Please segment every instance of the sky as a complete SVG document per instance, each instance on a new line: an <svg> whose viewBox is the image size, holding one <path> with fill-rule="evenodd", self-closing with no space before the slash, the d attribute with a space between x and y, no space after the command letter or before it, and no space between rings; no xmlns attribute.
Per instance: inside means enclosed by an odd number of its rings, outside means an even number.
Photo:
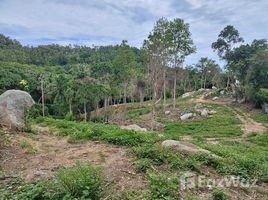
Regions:
<svg viewBox="0 0 268 200"><path fill-rule="evenodd" d="M55 43L63 45L71 44L92 45L109 45L120 44L122 40L127 40L131 46L141 47L144 39L146 39L158 18L165 17L169 19L178 18L184 19L186 23L189 23L193 41L197 49L196 53L187 57L186 64L196 64L201 57L208 57L218 61L218 56L211 48L211 43L216 40L219 33L226 25L232 25L238 30L245 41L249 43L254 39L268 39L268 0L0 0L0 33L10 37L19 41L24 45L34 46Z"/></svg>

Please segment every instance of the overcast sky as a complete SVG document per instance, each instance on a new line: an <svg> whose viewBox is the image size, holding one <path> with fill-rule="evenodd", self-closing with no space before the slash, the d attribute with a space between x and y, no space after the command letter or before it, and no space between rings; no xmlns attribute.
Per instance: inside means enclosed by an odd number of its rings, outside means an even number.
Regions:
<svg viewBox="0 0 268 200"><path fill-rule="evenodd" d="M187 64L196 63L200 57L206 56L217 60L217 55L211 49L211 43L215 41L220 31L228 24L234 25L239 31L244 38L246 42L250 42L254 39L268 38L268 0L0 0L0 32L18 40L25 45L35 45L56 43L66 45L64 44L106 45L119 43L124 39L128 40L129 44L133 46L140 47L143 41L152 29L155 21L161 17L165 17L169 19L178 17L183 19L190 24L193 39L197 49L197 53L187 58Z"/></svg>

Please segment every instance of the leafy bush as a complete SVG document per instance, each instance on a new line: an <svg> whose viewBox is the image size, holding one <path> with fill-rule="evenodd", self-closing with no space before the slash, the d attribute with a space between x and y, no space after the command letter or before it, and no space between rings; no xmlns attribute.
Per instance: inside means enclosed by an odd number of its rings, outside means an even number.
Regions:
<svg viewBox="0 0 268 200"><path fill-rule="evenodd" d="M151 167L152 163L151 159L145 158L141 159L140 159L135 162L136 166L138 172L146 172Z"/></svg>
<svg viewBox="0 0 268 200"><path fill-rule="evenodd" d="M179 198L179 179L175 176L171 174L167 174L155 172L150 172L149 174L148 172L149 184L150 190L152 199L170 199L170 200L174 199L174 200Z"/></svg>
<svg viewBox="0 0 268 200"><path fill-rule="evenodd" d="M32 154L36 153L36 150L29 140L23 139L20 141L19 142L19 143L22 149L23 148L26 152L27 153Z"/></svg>
<svg viewBox="0 0 268 200"><path fill-rule="evenodd" d="M263 102L268 102L268 89L264 88L260 88L260 89L257 94L257 97Z"/></svg>
<svg viewBox="0 0 268 200"><path fill-rule="evenodd" d="M215 188L213 191L212 195L213 199L214 200L228 200L229 198L227 194L221 189L219 188Z"/></svg>
<svg viewBox="0 0 268 200"><path fill-rule="evenodd" d="M105 178L102 174L102 170L98 167L95 167L88 163L83 164L78 162L74 167L69 168L65 169L61 169L57 172L55 177L57 182L59 183L59 187L61 188L64 193L69 194L73 197L82 197L90 199L94 199L96 200L101 198L103 191L103 187L105 182Z"/></svg>
<svg viewBox="0 0 268 200"><path fill-rule="evenodd" d="M149 159L155 164L159 164L157 165L164 163L164 162L166 158L165 149L164 149L159 146L153 145L144 145L142 146L133 148L133 153L140 159Z"/></svg>
<svg viewBox="0 0 268 200"><path fill-rule="evenodd" d="M73 121L74 119L74 117L72 113L69 112L65 115L64 119L68 121Z"/></svg>

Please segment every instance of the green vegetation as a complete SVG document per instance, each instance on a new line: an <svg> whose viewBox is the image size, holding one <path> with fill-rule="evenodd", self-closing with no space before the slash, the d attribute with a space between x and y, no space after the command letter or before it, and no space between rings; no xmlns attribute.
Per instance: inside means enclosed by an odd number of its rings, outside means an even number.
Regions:
<svg viewBox="0 0 268 200"><path fill-rule="evenodd" d="M32 154L36 152L36 150L32 144L31 141L25 139L21 139L23 140L19 141L19 143L21 147L22 148L28 153Z"/></svg>
<svg viewBox="0 0 268 200"><path fill-rule="evenodd" d="M146 133L131 131L132 130L121 129L115 125L109 125L93 123L81 123L73 122L62 120L57 120L50 118L39 118L35 121L42 125L51 127L59 129L61 135L69 135L69 142L73 143L78 142L89 140L99 140L108 142L116 145L129 146L129 147L136 146L144 144L152 144L159 141L159 137L154 133Z"/></svg>
<svg viewBox="0 0 268 200"><path fill-rule="evenodd" d="M119 195L121 199L143 199L147 200L160 199L173 200L184 197L179 190L179 176L188 173L215 175L238 175L246 179L257 179L259 183L268 184L268 132L260 135L254 133L246 137L234 138L242 135L240 120L236 116L235 112L245 117L247 115L267 126L268 120L267 116L260 112L252 112L243 108L246 114L233 106L210 104L203 104L210 110L215 110L214 114L202 119L194 107L195 103L189 101L190 97L176 98L186 92L199 90L192 97L200 97L206 93L208 88L214 88L215 94L223 96L232 96L237 99L245 99L253 105L260 106L268 101L268 47L266 39L254 40L249 44L242 44L244 40L233 26L229 25L222 30L212 47L226 64L224 71L213 59L202 57L196 65L182 67L185 58L196 50L191 37L190 25L178 18L171 20L160 18L140 49L128 45L124 39L120 45L99 47L46 45L35 47L24 47L17 41L0 34L0 94L10 89L18 89L28 91L38 104L26 112L27 131L31 132L31 124L37 124L48 127L50 131L62 137L67 136L70 143L83 143L89 140L100 141L128 148L135 159L134 163L137 171L145 176L148 182L148 191L124 191ZM25 184L20 178L0 186L0 199L52 199L88 199L97 200L105 197L104 189L109 192L102 169L87 163L78 163L73 167L60 169L52 180ZM181 152L161 147L161 141L168 139L182 140L184 136L191 136L189 142L212 152L212 154L198 154ZM150 132L140 132L123 129L108 123L116 119L131 122L141 122L147 125L154 120L164 125L163 129ZM228 200L228 195L222 189L216 188L211 193L212 200ZM37 153L30 140L23 139L18 144L28 153ZM180 122L176 116L187 112L195 113L195 118ZM0 148L11 141L0 131ZM208 142L208 138L218 138L215 144ZM118 199L112 193L105 198ZM5 178L5 174L0 170L0 180ZM185 199L199 199L188 194ZM104 162L106 157L104 153L99 156ZM171 114L164 114L168 109Z"/></svg>
<svg viewBox="0 0 268 200"><path fill-rule="evenodd" d="M230 198L228 196L223 190L219 188L215 188L213 191L212 196L213 196L213 200L227 200Z"/></svg>
<svg viewBox="0 0 268 200"><path fill-rule="evenodd" d="M56 177L56 182L59 183L61 191L64 193L69 194L73 197L83 197L91 199L99 199L102 195L105 179L100 168L95 167L90 164L86 164L76 163L76 166L75 166L71 168L64 169L60 169L56 174L55 179Z"/></svg>
<svg viewBox="0 0 268 200"><path fill-rule="evenodd" d="M71 200L80 199L91 199L98 200L104 195L103 191L105 187L105 178L101 169L92 165L88 163L76 163L76 165L70 168L60 169L56 174L55 179L48 181L40 181L35 183L25 184L18 180L15 182L11 182L4 188L0 188L0 199L7 200L33 200L37 199L44 200L71 199ZM10 190L14 188L17 190Z"/></svg>
<svg viewBox="0 0 268 200"><path fill-rule="evenodd" d="M240 122L235 116L234 114L228 107L219 105L208 105L210 110L211 109L215 110L217 113L207 119L201 118L193 120L181 121L172 121L163 119L159 119L165 126L164 133L171 136L186 135L191 135L195 137L220 137L237 136L242 134L241 129L239 126ZM184 107L180 106L182 109L186 107L184 102Z"/></svg>

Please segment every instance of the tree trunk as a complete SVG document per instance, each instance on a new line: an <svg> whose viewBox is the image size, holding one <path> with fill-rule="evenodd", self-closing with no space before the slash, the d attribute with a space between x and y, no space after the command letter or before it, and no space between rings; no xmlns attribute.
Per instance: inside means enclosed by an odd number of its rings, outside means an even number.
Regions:
<svg viewBox="0 0 268 200"><path fill-rule="evenodd" d="M123 101L125 105L127 102L127 83L124 83L124 100Z"/></svg>
<svg viewBox="0 0 268 200"><path fill-rule="evenodd" d="M153 101L152 106L152 113L154 117L156 113L156 108L157 94L157 85L156 81L154 81L153 86L153 90L152 103Z"/></svg>
<svg viewBox="0 0 268 200"><path fill-rule="evenodd" d="M96 115L98 118L99 114L99 103L97 101L96 106Z"/></svg>
<svg viewBox="0 0 268 200"><path fill-rule="evenodd" d="M164 68L163 73L163 99L164 97L163 106L163 110L165 113L166 105L166 72Z"/></svg>
<svg viewBox="0 0 268 200"><path fill-rule="evenodd" d="M206 87L206 77L205 75L204 86L204 90Z"/></svg>
<svg viewBox="0 0 268 200"><path fill-rule="evenodd" d="M176 106L176 93L177 79L177 72L175 68L174 84L173 89L173 108L177 107Z"/></svg>
<svg viewBox="0 0 268 200"><path fill-rule="evenodd" d="M85 100L84 102L84 120L86 123L87 119L87 105Z"/></svg>
<svg viewBox="0 0 268 200"><path fill-rule="evenodd" d="M41 80L41 86L42 100L42 114L44 118L45 116L45 104L44 93L44 89L43 80Z"/></svg>
<svg viewBox="0 0 268 200"><path fill-rule="evenodd" d="M69 100L69 113L72 114L72 102L73 101Z"/></svg>
<svg viewBox="0 0 268 200"><path fill-rule="evenodd" d="M106 112L107 106L107 98L105 96L104 105L104 109Z"/></svg>
<svg viewBox="0 0 268 200"><path fill-rule="evenodd" d="M140 99L140 103L142 103L144 99L143 94L143 92L141 88L139 90Z"/></svg>

